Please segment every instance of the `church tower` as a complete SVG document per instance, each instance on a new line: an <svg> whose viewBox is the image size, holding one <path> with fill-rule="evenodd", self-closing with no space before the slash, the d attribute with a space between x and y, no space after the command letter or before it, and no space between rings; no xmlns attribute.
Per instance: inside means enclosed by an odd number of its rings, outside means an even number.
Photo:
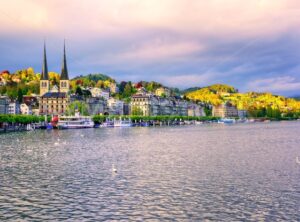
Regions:
<svg viewBox="0 0 300 222"><path fill-rule="evenodd" d="M69 80L67 66L66 56L65 43L64 41L64 47L63 58L61 74L60 79L60 92L68 93L69 91L69 85L70 87Z"/></svg>
<svg viewBox="0 0 300 222"><path fill-rule="evenodd" d="M46 45L44 42L44 51L43 64L41 76L40 83L40 96L42 96L46 93L49 92L49 86L50 88L48 73L47 61L46 52Z"/></svg>

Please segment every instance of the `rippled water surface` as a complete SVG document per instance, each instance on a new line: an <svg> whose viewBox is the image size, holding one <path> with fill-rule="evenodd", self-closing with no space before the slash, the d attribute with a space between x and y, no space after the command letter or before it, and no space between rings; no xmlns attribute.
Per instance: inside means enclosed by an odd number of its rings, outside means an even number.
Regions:
<svg viewBox="0 0 300 222"><path fill-rule="evenodd" d="M163 221L167 220L188 221L260 221L300 221L300 164L296 162L297 155L300 160L300 121L296 122L287 122L235 125L230 126L214 125L145 128L68 130L64 131L41 131L5 134L0 135L0 221L19 221L66 220L70 221L135 220ZM112 172L112 165L117 169L117 173Z"/></svg>

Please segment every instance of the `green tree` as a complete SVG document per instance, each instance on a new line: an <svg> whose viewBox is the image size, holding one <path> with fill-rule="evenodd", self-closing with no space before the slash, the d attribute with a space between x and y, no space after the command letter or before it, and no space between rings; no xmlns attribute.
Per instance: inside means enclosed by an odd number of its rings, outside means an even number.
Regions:
<svg viewBox="0 0 300 222"><path fill-rule="evenodd" d="M80 115L89 115L88 110L87 104L83 102L79 101L75 101L70 104L69 105L67 109L67 115L75 115L75 111L78 110L80 113Z"/></svg>
<svg viewBox="0 0 300 222"><path fill-rule="evenodd" d="M75 94L78 95L82 96L83 94L83 92L80 86L76 86Z"/></svg>
<svg viewBox="0 0 300 222"><path fill-rule="evenodd" d="M136 106L133 106L131 112L132 115L137 115L135 116L143 115L143 112L141 108Z"/></svg>
<svg viewBox="0 0 300 222"><path fill-rule="evenodd" d="M17 98L18 102L21 103L23 99L23 93L21 88L18 88L18 90L17 95L18 93Z"/></svg>

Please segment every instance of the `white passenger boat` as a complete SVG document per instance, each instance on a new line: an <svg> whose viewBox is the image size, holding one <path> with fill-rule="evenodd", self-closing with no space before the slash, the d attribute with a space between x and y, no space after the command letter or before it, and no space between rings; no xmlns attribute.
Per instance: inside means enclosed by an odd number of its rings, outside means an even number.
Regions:
<svg viewBox="0 0 300 222"><path fill-rule="evenodd" d="M229 124L236 123L236 120L235 119L223 118L219 120L218 119L218 123L225 124Z"/></svg>
<svg viewBox="0 0 300 222"><path fill-rule="evenodd" d="M129 119L125 120L119 119L120 120L114 119L114 127L131 127L132 125L132 121Z"/></svg>
<svg viewBox="0 0 300 222"><path fill-rule="evenodd" d="M77 113L76 112L75 116L60 116L58 121L57 126L60 129L72 129L89 128L93 128L94 126L94 122L93 122L91 117L89 116L81 116Z"/></svg>

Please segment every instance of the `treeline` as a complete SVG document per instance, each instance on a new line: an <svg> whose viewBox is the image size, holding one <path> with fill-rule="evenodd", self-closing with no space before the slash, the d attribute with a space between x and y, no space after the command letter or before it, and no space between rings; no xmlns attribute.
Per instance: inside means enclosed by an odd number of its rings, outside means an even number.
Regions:
<svg viewBox="0 0 300 222"><path fill-rule="evenodd" d="M106 120L123 119L130 119L134 122L144 121L142 122L157 121L166 122L171 121L169 122L178 121L214 121L220 119L219 117L205 116L200 117L186 116L166 116L168 115L160 116L148 116L128 115L112 115L108 116L102 115L97 115L93 116L93 121L96 123L102 123L108 121Z"/></svg>

